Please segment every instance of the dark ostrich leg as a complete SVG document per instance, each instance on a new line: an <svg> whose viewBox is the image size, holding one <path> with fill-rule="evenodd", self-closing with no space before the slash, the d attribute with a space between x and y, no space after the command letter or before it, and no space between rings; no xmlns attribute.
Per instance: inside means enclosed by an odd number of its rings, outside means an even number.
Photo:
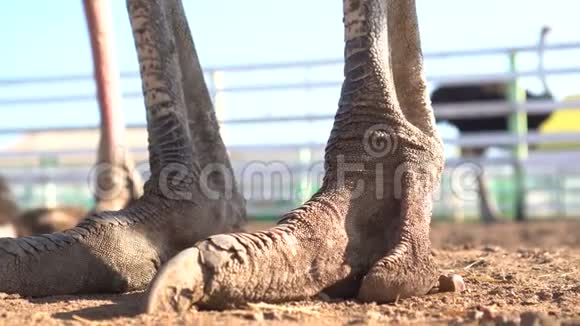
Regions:
<svg viewBox="0 0 580 326"><path fill-rule="evenodd" d="M499 221L501 216L494 194L490 188L489 181L485 174L484 168L481 167L480 171L475 171L477 196L480 220L484 223L495 223ZM481 159L484 153L484 149L478 148L471 148L469 149L463 149L463 156L468 157L477 158Z"/></svg>
<svg viewBox="0 0 580 326"><path fill-rule="evenodd" d="M250 301L281 302L309 297L322 291L343 296L358 296L364 300L383 302L427 293L436 282L437 269L431 257L429 236L432 194L439 181L443 163L442 146L433 126L434 118L426 93L414 0L344 0L345 64L345 77L333 128L326 148L324 181L320 191L302 206L285 215L277 226L267 231L213 236L176 256L159 272L150 289L148 311L185 310L194 305L212 308L222 308ZM155 18L169 26L184 16L180 0L165 0L165 16Z"/></svg>
<svg viewBox="0 0 580 326"><path fill-rule="evenodd" d="M200 166L199 153L192 138L208 142L207 147L214 147L213 151L226 153L220 138L209 138L199 130L190 130L190 126L198 125L197 116L213 117L212 106L192 105L185 93L194 86L190 85L192 71L180 72L182 58L176 45L176 31L165 23L165 1L139 0L127 0L128 7L139 60L146 109L151 175L144 188L144 195L125 209L114 212L102 212L90 215L76 227L59 233L15 239L0 239L0 292L34 296L81 293L119 292L144 289L150 282L162 264L177 253L209 235L237 230L244 219L243 204L233 182L228 158L224 156L213 164L222 167L211 171L213 175L223 173L220 177L208 176L205 167ZM226 184L218 184L221 179Z"/></svg>

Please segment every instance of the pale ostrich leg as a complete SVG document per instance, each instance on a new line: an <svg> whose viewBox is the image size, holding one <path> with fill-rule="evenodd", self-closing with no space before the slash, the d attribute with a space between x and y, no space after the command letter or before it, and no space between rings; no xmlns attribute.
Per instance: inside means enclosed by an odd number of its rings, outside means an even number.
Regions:
<svg viewBox="0 0 580 326"><path fill-rule="evenodd" d="M122 110L122 100L120 92L119 72L114 55L114 46L110 0L83 0L85 15L90 38L94 68L94 76L97 88L97 95L100 114L100 136L97 160L95 200L96 199L95 211L116 210L122 209L142 195L141 181L127 150L125 140L125 131Z"/></svg>
<svg viewBox="0 0 580 326"><path fill-rule="evenodd" d="M436 284L437 269L432 259L429 236L432 194L439 181L443 166L442 145L434 127L434 117L427 95L414 0L344 0L345 50L345 77L334 125L326 148L324 181L320 191L301 207L285 215L278 226L266 231L213 236L176 256L161 270L151 286L148 302L148 311L185 310L195 304L203 307L220 308L251 301L279 302L309 297L322 291L339 296L358 296L361 300L385 302L426 293ZM139 10L133 11L136 40L151 40L140 52L150 49L163 49L166 44L155 43L164 30L187 28L179 23L185 20L181 4L176 0L166 1L163 8L143 3ZM163 23L166 29L156 29L158 23Z"/></svg>
<svg viewBox="0 0 580 326"><path fill-rule="evenodd" d="M151 175L144 188L144 195L127 208L116 212L103 212L91 215L74 228L60 233L15 239L0 239L0 292L17 293L27 296L39 296L80 293L117 292L144 289L150 282L160 266L172 256L211 234L235 231L245 222L244 203L234 184L230 166L200 68L194 58L192 43L177 45L174 38L183 38L181 32L168 26L164 18L166 13L157 3L167 1L129 0L128 4L137 45L145 98L149 144ZM150 12L155 12L160 19L148 20ZM192 94L199 97L192 101ZM206 164L211 158L213 165Z"/></svg>
<svg viewBox="0 0 580 326"><path fill-rule="evenodd" d="M94 174L95 196L94 212L118 210L124 208L142 195L142 181L126 148L125 139L125 130L122 116L119 73L115 59L113 46L114 42L112 30L110 0L84 0L83 3L92 52L100 120L100 137ZM44 207L24 211L15 222L18 237L62 231L75 226L87 215L87 211L81 207L59 206L61 207Z"/></svg>

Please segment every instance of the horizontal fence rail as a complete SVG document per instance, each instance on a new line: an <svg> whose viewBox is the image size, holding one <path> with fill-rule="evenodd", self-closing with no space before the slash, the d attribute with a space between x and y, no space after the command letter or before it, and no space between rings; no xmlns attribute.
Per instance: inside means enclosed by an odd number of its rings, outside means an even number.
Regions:
<svg viewBox="0 0 580 326"><path fill-rule="evenodd" d="M204 70L208 73L216 71L227 71L232 72L297 68L309 68L333 65L341 65L345 61L342 59L330 59L290 62L268 63L237 65L227 65L212 67L205 67ZM484 56L497 55L506 55L514 53L538 52L537 44L529 46L460 50L432 52L427 52L423 55L427 59L437 59L459 57ZM81 81L92 80L92 74L88 73L84 74L80 74L57 76L53 76L6 78L0 78L0 87L10 86L52 83L76 82ZM545 46L545 51L577 50L580 49L580 42L568 42L566 43L553 44ZM121 72L121 78L139 78L139 72ZM537 72L529 74L534 76Z"/></svg>
<svg viewBox="0 0 580 326"><path fill-rule="evenodd" d="M567 216L580 216L580 143L580 133L564 132L546 134L537 132L512 133L512 131L464 133L458 137L444 137L445 145L450 147L473 148L497 147L505 150L499 157L472 158L453 157L446 160L446 173L450 174L470 164L485 168L491 179L494 192L500 195L499 207L506 211L512 210L513 181L517 174L513 168L521 163L526 173L526 197L534 199L527 201L527 211L545 212ZM46 200L47 196L56 196L53 184L72 184L76 188L67 195L78 193L78 186L85 190L89 199L88 186L91 166L86 165L82 167L60 166L60 159L70 157L95 157L96 148L81 147L77 149L33 151L21 150L0 151L0 172L16 185L19 196L32 206L41 198L46 203L52 203L56 200ZM325 146L321 142L274 145L243 145L227 147L232 154L259 153L266 157L278 152L292 158L293 161L284 162L296 179L290 192L299 194L292 201L274 197L264 200L249 196L248 207L251 215L279 214L295 205L297 201L303 200L316 188L316 184L304 183L304 174L321 157ZM307 70L343 65L343 59L205 67L205 72L211 94L216 97L222 94L238 94L262 92L340 88L341 82L337 80L310 80L313 76L304 77L302 81L229 85L220 85L218 75L225 74L281 70ZM513 116L517 114L534 115L549 114L563 109L580 108L580 100L557 101L536 100L527 102L511 101L473 102L433 105L438 120L473 119ZM497 82L511 83L523 78L536 77L542 74L549 76L580 75L580 66L547 69L519 70L503 73L488 73L427 76L430 83L452 85ZM0 96L0 111L48 104L92 102L96 100L94 93L64 94L65 95ZM233 126L284 123L331 121L335 113L310 113L297 115L273 116L248 116L237 118L219 118L220 124ZM74 75L7 78L0 78L0 89L13 89L38 85L92 82L93 76L87 73ZM427 60L474 57L499 56L537 52L537 46L481 49L433 52L424 54ZM452 216L459 210L463 216L476 214L476 201L461 201L458 205L448 176L443 177L441 200L435 202L435 211L437 216ZM0 127L0 136L88 131L97 132L97 124L53 127ZM515 157L506 151L524 145L540 146L550 144L571 146L545 153L533 150L527 158ZM546 45L545 51L580 50L580 42ZM14 166L14 162L25 159L37 160L37 166L33 169ZM248 161L234 158L232 163L238 177ZM137 99L142 97L141 91L128 91L123 94L124 99ZM147 147L130 148L130 152L146 158ZM137 72L130 71L120 73L124 80L140 78ZM128 124L127 129L145 129L145 123ZM45 186L39 195L30 185ZM242 179L242 186L246 185L250 195L255 190ZM299 157L302 152L307 152L306 159Z"/></svg>
<svg viewBox="0 0 580 326"><path fill-rule="evenodd" d="M516 112L525 112L531 115L551 113L560 110L570 108L580 108L580 101L551 101L543 100L520 103L512 103L504 101L486 102L470 102L440 105L433 105L435 111L438 118L443 120L455 118L480 119L483 117L492 117L505 116L508 114ZM290 122L311 122L329 120L334 119L334 114L310 114L308 115L300 115L236 118L219 120L219 124L229 124L233 125L248 124ZM99 127L95 125L56 127L4 128L0 128L0 135L5 134L36 133L53 132L69 132L76 131L95 130ZM147 127L143 122L138 124L127 124L126 129L144 129ZM473 106L475 110L465 109Z"/></svg>
<svg viewBox="0 0 580 326"><path fill-rule="evenodd" d="M210 90L214 95L217 91L226 93L261 92L281 90L299 90L329 88L336 88L341 86L343 82L335 81L310 81L306 82L269 84L246 85L226 87L217 89L210 86ZM496 82L509 82L521 78L538 76L539 72L535 70L515 73L506 73L484 74L457 76L444 76L428 77L428 81L449 85L459 85L467 83ZM91 101L95 100L95 93L85 94L59 96L29 97L11 98L4 98L0 99L0 107L23 105L80 102ZM556 75L563 75L580 74L580 67L574 68L551 69L544 71L551 76ZM142 92L137 91L133 92L126 92L121 95L126 99L135 98L142 98Z"/></svg>

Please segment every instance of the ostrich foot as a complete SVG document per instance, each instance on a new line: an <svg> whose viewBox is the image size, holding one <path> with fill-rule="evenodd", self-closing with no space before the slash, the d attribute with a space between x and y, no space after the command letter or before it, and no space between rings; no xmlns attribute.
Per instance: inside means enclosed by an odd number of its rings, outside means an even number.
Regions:
<svg viewBox="0 0 580 326"><path fill-rule="evenodd" d="M422 210L415 200L429 191L416 191L411 185L422 184L411 172L403 181L404 189L400 207L396 208L397 200L387 201L386 207L376 201L374 207L369 202L347 205L353 201L350 191L323 191L302 207L288 214L279 225L269 230L255 233L237 233L213 236L173 258L161 270L154 280L148 294L147 312L171 311L182 312L196 306L213 309L229 308L248 302L280 302L303 299L325 291L333 296L354 297L359 291L359 298L366 301L387 302L406 297L425 294L436 285L438 273L431 257L428 233L428 219L424 218ZM400 209L400 217L388 213ZM370 196L363 195L358 200L367 201ZM361 209L368 213L363 219Z"/></svg>

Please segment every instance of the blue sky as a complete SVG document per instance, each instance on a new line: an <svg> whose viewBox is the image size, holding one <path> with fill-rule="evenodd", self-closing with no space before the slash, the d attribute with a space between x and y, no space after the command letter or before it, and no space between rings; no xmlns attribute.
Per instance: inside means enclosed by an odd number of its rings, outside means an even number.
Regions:
<svg viewBox="0 0 580 326"><path fill-rule="evenodd" d="M340 0L301 0L287 1L265 0L209 0L203 1L183 0L203 66L213 66L339 58L343 52L342 5ZM548 43L580 41L578 27L580 0L417 0L424 52L529 45L536 43L541 26L547 24L554 28ZM42 1L38 0L3 1L0 11L0 79L90 73L92 68L89 45L81 0ZM338 97L338 89L262 92L225 95L226 118L318 113L334 113ZM97 118L96 102L80 102L63 104L0 106L0 128L13 127L94 124ZM325 142L330 126L329 121L286 125L274 124L263 126L225 126L225 137L228 144L314 142ZM332 66L323 69L290 71L263 71L258 73L225 75L227 86L311 80L341 80L341 66ZM498 56L465 60L431 60L426 63L428 75L500 72L506 70L505 59ZM137 63L124 1L112 0L117 54L121 71L137 71ZM90 81L55 85L38 85L23 87L0 87L0 99L93 93L94 87ZM580 93L580 76L551 77L550 84L558 97ZM548 53L547 68L579 66L580 51ZM141 99L124 100L125 115L128 122L143 122L144 118ZM122 80L124 92L140 90L139 79ZM536 57L531 54L521 58L521 66L526 70L535 69ZM524 81L526 86L539 91L539 82L532 78ZM264 132L274 136L264 137Z"/></svg>

